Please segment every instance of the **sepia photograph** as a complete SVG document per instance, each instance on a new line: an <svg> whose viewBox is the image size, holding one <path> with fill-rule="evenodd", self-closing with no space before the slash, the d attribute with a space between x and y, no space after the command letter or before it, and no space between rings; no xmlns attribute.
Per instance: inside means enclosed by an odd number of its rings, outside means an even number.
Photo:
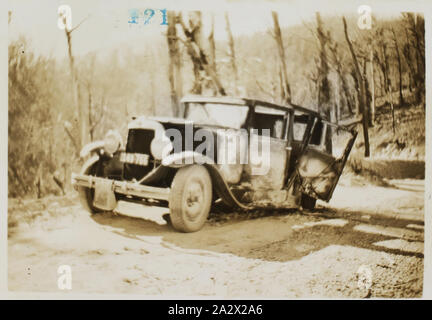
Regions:
<svg viewBox="0 0 432 320"><path fill-rule="evenodd" d="M400 299L424 297L425 252L432 242L425 238L425 220L428 216L427 181L426 106L427 24L430 17L413 1L367 3L334 0L326 4L310 1L252 1L232 0L216 2L132 1L45 1L15 0L8 3L7 122L7 292L14 294L54 294L65 297L72 294L131 295L161 299L217 298L222 299ZM175 304L168 314L196 314L220 310L182 309ZM258 303L244 309L245 314L262 314Z"/></svg>

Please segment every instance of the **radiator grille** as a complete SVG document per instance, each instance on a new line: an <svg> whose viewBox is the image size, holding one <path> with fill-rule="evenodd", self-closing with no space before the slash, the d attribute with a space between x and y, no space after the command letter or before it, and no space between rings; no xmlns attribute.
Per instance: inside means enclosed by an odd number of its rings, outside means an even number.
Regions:
<svg viewBox="0 0 432 320"><path fill-rule="evenodd" d="M142 129L130 129L128 133L128 137L127 141L126 150L127 153L139 153L146 154L150 156L149 160L149 164L147 167L131 164L125 163L124 165L123 176L125 180L140 179L148 173L153 167L153 158L150 151L150 146L155 134L154 130Z"/></svg>

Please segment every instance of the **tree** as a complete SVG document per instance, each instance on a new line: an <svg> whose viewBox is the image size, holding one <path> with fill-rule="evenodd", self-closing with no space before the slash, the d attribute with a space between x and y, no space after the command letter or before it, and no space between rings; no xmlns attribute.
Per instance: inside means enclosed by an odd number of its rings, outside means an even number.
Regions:
<svg viewBox="0 0 432 320"><path fill-rule="evenodd" d="M95 65L96 55L94 53L87 55L88 63L89 64L85 64L84 70L81 70L83 75L81 81L85 86L87 90L87 95L88 107L87 111L88 119L88 130L90 138L90 142L94 140L94 135L96 127L99 125L104 115L105 110L105 89L103 89L100 99L99 103L95 102L97 99L93 83L95 82Z"/></svg>
<svg viewBox="0 0 432 320"><path fill-rule="evenodd" d="M75 67L75 59L72 50L72 32L78 28L86 19L82 20L78 25L72 28L68 29L67 17L65 14L61 15L62 20L64 25L65 35L67 40L68 50L69 63L71 76L73 96L74 100L74 104L78 111L78 124L80 128L79 133L79 139L80 143L79 147L81 148L88 143L88 138L89 136L87 119L81 103L81 94L77 74ZM65 130L69 130L66 127Z"/></svg>
<svg viewBox="0 0 432 320"><path fill-rule="evenodd" d="M395 116L393 100L392 91L392 84L391 80L389 63L390 57L387 50L388 46L385 38L384 29L379 27L378 32L378 36L379 34L381 44L378 48L379 52L375 55L375 59L380 67L381 71L383 75L383 81L382 85L384 93L387 97L388 103L389 101L390 106L392 121L392 129L395 134Z"/></svg>
<svg viewBox="0 0 432 320"><path fill-rule="evenodd" d="M25 38L21 38L10 43L8 49L8 160L8 194L12 197L33 195L39 198L48 193L56 192L56 187L51 184L48 178L56 169L58 162L54 153L58 151L68 154L64 147L64 136L57 135L55 116L56 98L53 93L59 92L60 82L55 79L55 65L52 59L35 56L27 47Z"/></svg>
<svg viewBox="0 0 432 320"><path fill-rule="evenodd" d="M425 37L424 19L421 15L413 13L403 13L403 19L405 27L408 31L409 35L409 41L415 51L414 55L416 63L415 64L416 67L414 72L415 94L416 99L417 103L421 103L425 108L425 43L424 45Z"/></svg>
<svg viewBox="0 0 432 320"><path fill-rule="evenodd" d="M362 116L363 132L365 149L364 156L369 158L370 154L370 150L368 128L368 115L366 99L366 89L365 82L361 73L359 63L351 41L348 34L347 25L345 17L342 17L345 38L349 48L352 58L355 70L355 74L359 85L359 100L360 106L362 110Z"/></svg>
<svg viewBox="0 0 432 320"><path fill-rule="evenodd" d="M182 94L182 86L181 65L181 61L179 49L178 45L178 41L176 27L176 22L177 18L175 12L169 10L167 13L168 28L167 33L167 40L169 52L168 78L170 84L171 106L173 115L178 117L179 107L179 98Z"/></svg>
<svg viewBox="0 0 432 320"><path fill-rule="evenodd" d="M370 82L371 101L370 106L370 116L369 121L370 119L370 125L373 126L375 121L375 113L376 115L375 108L375 87L374 68L373 47L373 42L371 39L370 44L370 55L369 57L371 81Z"/></svg>
<svg viewBox="0 0 432 320"><path fill-rule="evenodd" d="M279 55L280 67L280 73L279 73L281 88L281 99L283 103L291 103L291 91L289 82L288 77L286 62L285 55L285 51L280 28L278 18L277 12L272 11L272 15L274 26L274 32L272 35L276 42L278 50Z"/></svg>
<svg viewBox="0 0 432 320"><path fill-rule="evenodd" d="M216 47L214 37L214 15L212 12L211 19L211 31L208 37L209 47L209 62L214 72L217 74L216 59Z"/></svg>
<svg viewBox="0 0 432 320"><path fill-rule="evenodd" d="M323 26L322 20L320 15L317 11L316 15L317 25L317 34L319 42L319 72L318 95L318 109L320 113L324 115L327 119L331 121L331 111L335 104L331 100L331 84L328 78L329 76L329 68L327 54L327 43L330 35L326 35ZM331 127L328 126L327 129L325 145L328 152L332 153Z"/></svg>
<svg viewBox="0 0 432 320"><path fill-rule="evenodd" d="M229 54L231 66L234 76L234 84L235 90L237 93L238 85L238 73L237 69L235 53L234 42L233 36L231 30L229 17L228 12L225 12L225 16L226 30L228 37Z"/></svg>
<svg viewBox="0 0 432 320"><path fill-rule="evenodd" d="M189 19L189 27L184 22L181 13L178 16L178 22L181 26L184 34L186 38L183 42L192 61L195 80L194 85L192 89L192 93L199 94L202 92L202 84L204 79L208 78L216 90L219 95L227 95L224 88L214 69L210 65L208 56L203 49L202 38L202 30L201 11L190 12Z"/></svg>
<svg viewBox="0 0 432 320"><path fill-rule="evenodd" d="M391 82L389 74L389 57L387 47L386 39L383 28L379 28L376 35L379 39L380 45L377 46L377 49L374 54L374 59L378 65L383 76L381 86L383 93L387 95L389 91L389 87L391 87Z"/></svg>
<svg viewBox="0 0 432 320"><path fill-rule="evenodd" d="M331 37L328 38L329 42L328 46L331 54L334 67L338 75L339 80L342 88L343 97L346 102L348 112L351 116L354 115L354 110L350 96L349 90L347 82L343 68L343 63L340 57L339 48L338 43L334 41Z"/></svg>
<svg viewBox="0 0 432 320"><path fill-rule="evenodd" d="M328 78L329 70L326 47L327 49L327 42L329 37L325 33L323 27L321 18L319 13L317 11L316 15L317 25L317 34L319 42L319 84L318 105L319 111L329 119L330 117L331 99L330 94L331 90L330 86L331 86L330 82Z"/></svg>
<svg viewBox="0 0 432 320"><path fill-rule="evenodd" d="M408 31L405 27L404 29L406 38L406 41L403 46L402 51L406 63L408 67L408 76L409 84L408 82L409 90L411 93L413 91L414 81L414 77L415 69L411 52L411 47L409 38Z"/></svg>
<svg viewBox="0 0 432 320"><path fill-rule="evenodd" d="M397 56L398 68L399 82L398 80L399 86L399 105L403 105L404 104L404 100L402 90L403 85L402 84L402 70L401 57L399 49L398 41L397 41L395 32L393 28L391 28L391 29L393 36L393 41L395 45L395 49Z"/></svg>

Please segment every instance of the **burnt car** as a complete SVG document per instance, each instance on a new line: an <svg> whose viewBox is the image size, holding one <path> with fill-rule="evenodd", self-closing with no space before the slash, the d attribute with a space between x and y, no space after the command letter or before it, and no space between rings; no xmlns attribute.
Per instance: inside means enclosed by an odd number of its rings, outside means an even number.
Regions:
<svg viewBox="0 0 432 320"><path fill-rule="evenodd" d="M213 205L236 210L248 210L264 207L304 208L313 210L317 198L329 202L341 174L357 135L356 130L327 121L317 112L292 104L281 105L249 98L188 96L181 99L180 118L148 117L134 117L128 125L127 139L124 144L119 133L110 130L103 141L96 141L84 146L80 156L86 160L80 173L72 175L72 183L79 193L84 207L92 213L114 210L120 201L128 201L148 205L169 207L170 219L174 229L184 232L193 232L203 228Z"/></svg>

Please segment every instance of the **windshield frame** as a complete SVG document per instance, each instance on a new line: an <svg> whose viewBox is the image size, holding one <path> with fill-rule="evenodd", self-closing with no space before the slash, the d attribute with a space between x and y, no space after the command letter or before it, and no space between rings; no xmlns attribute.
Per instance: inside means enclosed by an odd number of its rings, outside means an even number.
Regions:
<svg viewBox="0 0 432 320"><path fill-rule="evenodd" d="M186 121L191 121L195 124L203 126L215 127L235 129L237 130L246 127L251 113L251 108L249 105L245 104L236 104L219 102L199 101L195 101L191 102L184 102L183 113L183 119L188 120ZM223 106L225 106L233 108L247 108L247 112L243 122L240 127L231 126L227 126L210 123L202 123L191 119L187 119L188 114L190 110L190 104L197 105L214 105L218 107Z"/></svg>

